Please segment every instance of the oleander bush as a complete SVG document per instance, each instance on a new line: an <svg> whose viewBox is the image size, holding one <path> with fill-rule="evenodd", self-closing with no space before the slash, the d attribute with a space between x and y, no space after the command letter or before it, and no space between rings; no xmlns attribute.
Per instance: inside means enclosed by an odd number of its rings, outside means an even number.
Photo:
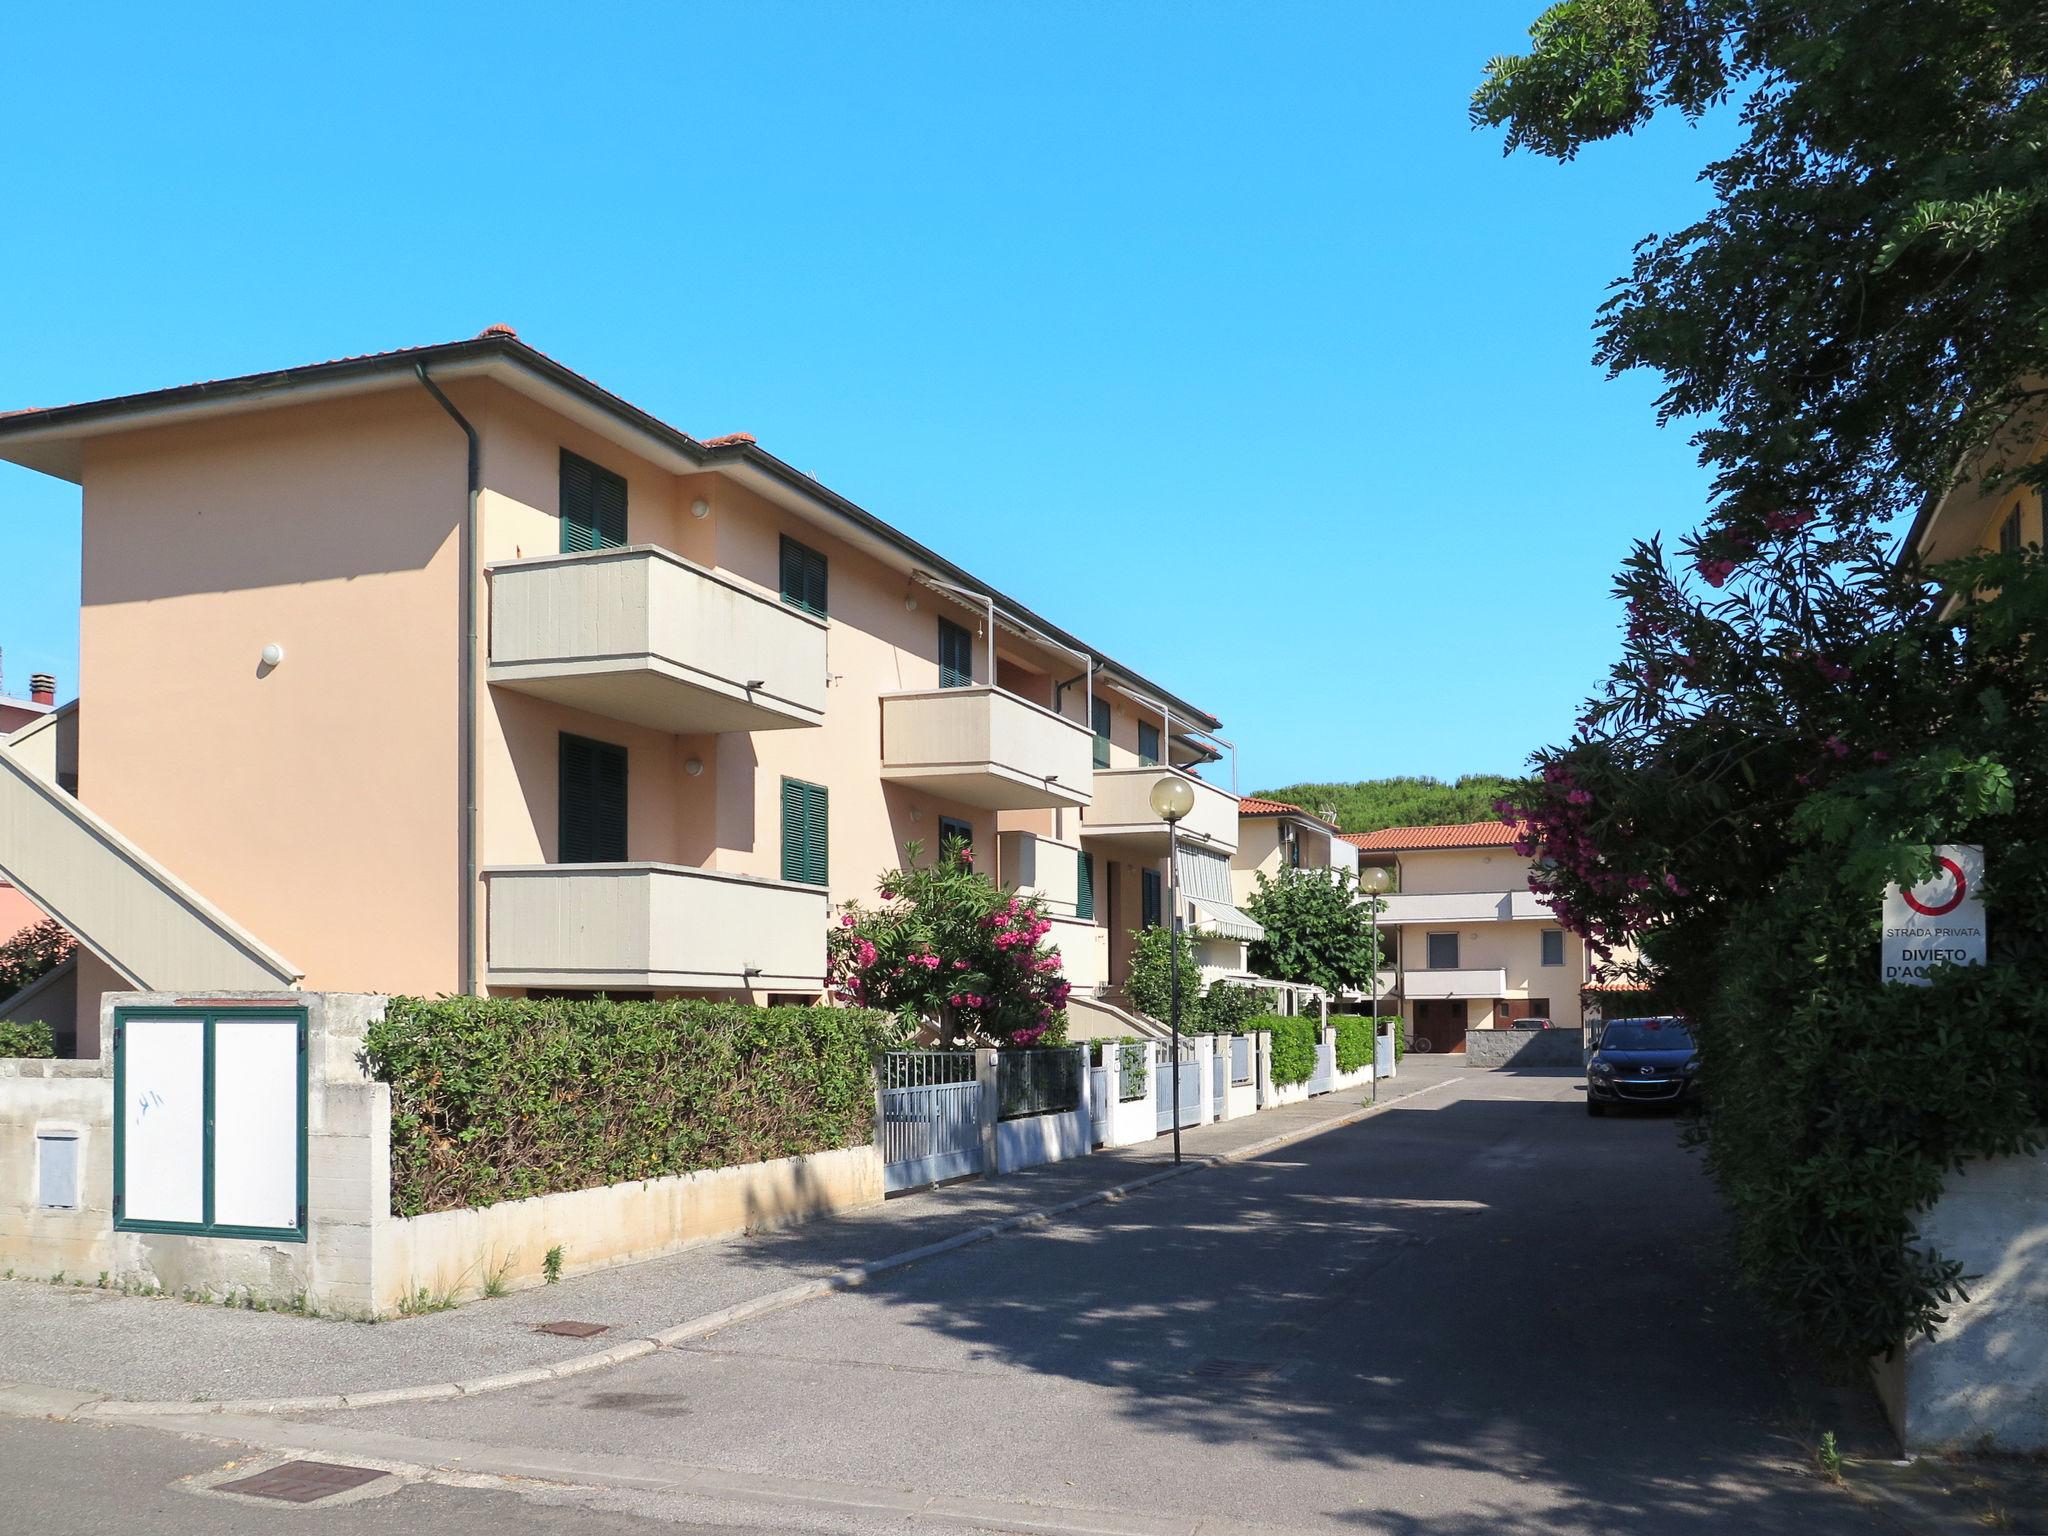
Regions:
<svg viewBox="0 0 2048 1536"><path fill-rule="evenodd" d="M4 1000L55 969L72 955L76 946L73 937L54 921L46 919L22 929L0 942L0 1002Z"/></svg>
<svg viewBox="0 0 2048 1536"><path fill-rule="evenodd" d="M54 1036L50 1025L40 1021L16 1021L0 1020L0 1058L49 1058L55 1055Z"/></svg>
<svg viewBox="0 0 2048 1536"><path fill-rule="evenodd" d="M394 997L366 1036L364 1058L373 1076L391 1086L392 1210L408 1216L866 1144L873 1136L874 1054L896 1038L892 1020L873 1010L838 1007L758 1007L727 1001Z"/></svg>

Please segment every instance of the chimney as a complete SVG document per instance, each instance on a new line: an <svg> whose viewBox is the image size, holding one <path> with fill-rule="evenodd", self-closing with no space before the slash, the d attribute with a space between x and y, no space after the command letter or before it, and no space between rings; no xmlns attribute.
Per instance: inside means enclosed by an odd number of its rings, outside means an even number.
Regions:
<svg viewBox="0 0 2048 1536"><path fill-rule="evenodd" d="M37 704L54 705L56 685L54 675L46 673L36 673L31 675L30 686L31 700Z"/></svg>

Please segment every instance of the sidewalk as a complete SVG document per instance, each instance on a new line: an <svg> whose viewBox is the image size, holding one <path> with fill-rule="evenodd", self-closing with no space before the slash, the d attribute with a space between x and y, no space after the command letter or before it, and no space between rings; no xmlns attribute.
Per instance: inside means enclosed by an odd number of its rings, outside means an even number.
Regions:
<svg viewBox="0 0 2048 1536"><path fill-rule="evenodd" d="M1060 1205L1161 1171L1171 1163L1171 1138L995 1178L967 1181L776 1232L703 1244L665 1258L572 1277L564 1282L423 1316L369 1324L313 1319L35 1282L0 1282L0 1336L8 1341L0 1381L145 1401L241 1400L368 1392L461 1381L559 1364L857 1264L874 1262L987 1224ZM1372 1102L1368 1094L1353 1090L1182 1133L1188 1159L1231 1157L1280 1136L1297 1140L1356 1116ZM1379 1094L1382 1105L1458 1078L1457 1067L1411 1058ZM534 1333L535 1324L562 1320L607 1324L604 1335L581 1339Z"/></svg>

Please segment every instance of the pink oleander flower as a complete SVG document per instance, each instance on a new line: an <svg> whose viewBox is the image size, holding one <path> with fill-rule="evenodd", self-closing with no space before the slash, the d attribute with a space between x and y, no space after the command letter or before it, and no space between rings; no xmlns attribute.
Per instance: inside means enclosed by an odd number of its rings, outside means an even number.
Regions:
<svg viewBox="0 0 2048 1536"><path fill-rule="evenodd" d="M969 968L968 962L964 959L955 959L952 963L952 968L957 971L965 970Z"/></svg>
<svg viewBox="0 0 2048 1536"><path fill-rule="evenodd" d="M841 922L842 928L853 928L856 924L856 918L851 914L842 915Z"/></svg>
<svg viewBox="0 0 2048 1536"><path fill-rule="evenodd" d="M1739 567L1738 562L1726 558L1701 556L1696 563L1696 568L1703 579L1711 586L1718 589L1723 586Z"/></svg>
<svg viewBox="0 0 2048 1536"><path fill-rule="evenodd" d="M1836 736L1831 736L1823 743L1823 747L1839 759L1848 757L1851 749Z"/></svg>
<svg viewBox="0 0 2048 1536"><path fill-rule="evenodd" d="M1682 897L1689 895L1688 889L1679 881L1675 875L1667 872L1663 878L1663 882L1667 889L1675 895Z"/></svg>
<svg viewBox="0 0 2048 1536"><path fill-rule="evenodd" d="M1870 760L1877 764L1883 764L1891 761L1891 755L1885 751L1880 749L1873 751L1870 755Z"/></svg>

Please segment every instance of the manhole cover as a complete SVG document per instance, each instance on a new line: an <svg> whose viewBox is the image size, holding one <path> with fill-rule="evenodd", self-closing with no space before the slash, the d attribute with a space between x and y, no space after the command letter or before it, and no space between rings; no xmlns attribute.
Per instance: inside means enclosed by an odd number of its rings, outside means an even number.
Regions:
<svg viewBox="0 0 2048 1536"><path fill-rule="evenodd" d="M361 1487L391 1475L378 1469L307 1461L292 1461L242 1479L214 1485L214 1491L233 1493L297 1504L307 1504Z"/></svg>
<svg viewBox="0 0 2048 1536"><path fill-rule="evenodd" d="M575 1338L587 1338L600 1335L609 1330L610 1325L577 1321L556 1321L535 1326L533 1332Z"/></svg>
<svg viewBox="0 0 2048 1536"><path fill-rule="evenodd" d="M1190 1369L1189 1374L1200 1379L1233 1382L1255 1382L1272 1380L1280 1374L1280 1367L1272 1362L1215 1357L1201 1361Z"/></svg>

